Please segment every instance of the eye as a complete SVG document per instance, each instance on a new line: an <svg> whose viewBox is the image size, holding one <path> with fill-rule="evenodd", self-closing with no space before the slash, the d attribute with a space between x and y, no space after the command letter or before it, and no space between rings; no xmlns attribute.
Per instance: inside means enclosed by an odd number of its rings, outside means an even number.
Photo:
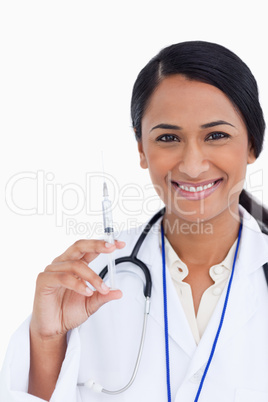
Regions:
<svg viewBox="0 0 268 402"><path fill-rule="evenodd" d="M178 142L180 141L178 137L174 135L170 134L167 134L163 135L157 138L157 141L162 142Z"/></svg>
<svg viewBox="0 0 268 402"><path fill-rule="evenodd" d="M226 133L222 132L212 132L214 133L210 133L208 137L207 136L206 140L217 140L230 138L230 135Z"/></svg>

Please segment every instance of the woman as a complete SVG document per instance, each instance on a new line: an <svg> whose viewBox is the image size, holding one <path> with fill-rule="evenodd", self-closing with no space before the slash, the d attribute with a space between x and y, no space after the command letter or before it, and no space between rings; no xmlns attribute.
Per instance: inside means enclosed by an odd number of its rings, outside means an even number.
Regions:
<svg viewBox="0 0 268 402"><path fill-rule="evenodd" d="M143 355L135 381L125 392L115 395L95 392L84 385L90 377L111 391L125 387L131 376L139 346L144 298L139 279L132 275L118 275L120 290L110 290L98 275L105 264L105 254L115 251L117 257L130 254L142 229L120 234L120 240L113 246L97 240L80 240L58 257L38 276L32 317L17 332L12 339L2 373L1 397L3 401L33 401L37 400L68 401L172 401L264 402L268 400L268 295L263 266L268 261L267 212L256 204L243 189L247 165L253 163L261 152L265 126L255 80L247 66L234 54L220 45L204 42L184 42L164 49L148 63L140 73L134 86L131 107L133 126L137 140L141 167L149 170L154 187L165 205L163 219L159 219L140 248L139 257L150 269L153 284L151 304ZM86 280L95 288L94 292L87 286ZM252 209L258 221L249 214ZM134 271L130 264L126 269Z"/></svg>

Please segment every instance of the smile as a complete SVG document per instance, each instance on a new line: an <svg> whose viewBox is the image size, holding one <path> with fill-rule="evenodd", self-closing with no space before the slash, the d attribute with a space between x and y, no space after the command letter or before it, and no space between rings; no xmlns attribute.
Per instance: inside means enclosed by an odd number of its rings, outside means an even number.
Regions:
<svg viewBox="0 0 268 402"><path fill-rule="evenodd" d="M184 197L188 199L195 200L197 200L205 198L217 189L223 179L218 179L210 182L209 181L205 182L196 184L192 183L181 183L173 181L172 182L173 187Z"/></svg>

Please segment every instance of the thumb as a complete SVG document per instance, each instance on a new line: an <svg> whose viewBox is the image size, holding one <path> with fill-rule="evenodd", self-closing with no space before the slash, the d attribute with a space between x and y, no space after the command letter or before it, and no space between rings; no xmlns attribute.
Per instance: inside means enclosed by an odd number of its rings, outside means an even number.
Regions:
<svg viewBox="0 0 268 402"><path fill-rule="evenodd" d="M111 291L107 294L102 294L97 291L94 292L92 296L87 298L86 305L86 306L88 317L93 314L102 306L108 302L119 299L123 296L121 290L109 290Z"/></svg>

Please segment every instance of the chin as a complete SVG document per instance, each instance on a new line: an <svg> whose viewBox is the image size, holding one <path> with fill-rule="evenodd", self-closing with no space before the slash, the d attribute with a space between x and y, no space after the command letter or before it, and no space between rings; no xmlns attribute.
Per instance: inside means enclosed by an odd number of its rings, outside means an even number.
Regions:
<svg viewBox="0 0 268 402"><path fill-rule="evenodd" d="M213 206L206 205L202 205L194 210L189 208L179 209L174 206L170 209L167 206L167 213L170 213L180 220L184 222L192 223L196 223L209 222L222 215L222 217L226 217L226 213L232 215L232 211L230 209L231 206L228 204L220 206L221 205L211 205Z"/></svg>

